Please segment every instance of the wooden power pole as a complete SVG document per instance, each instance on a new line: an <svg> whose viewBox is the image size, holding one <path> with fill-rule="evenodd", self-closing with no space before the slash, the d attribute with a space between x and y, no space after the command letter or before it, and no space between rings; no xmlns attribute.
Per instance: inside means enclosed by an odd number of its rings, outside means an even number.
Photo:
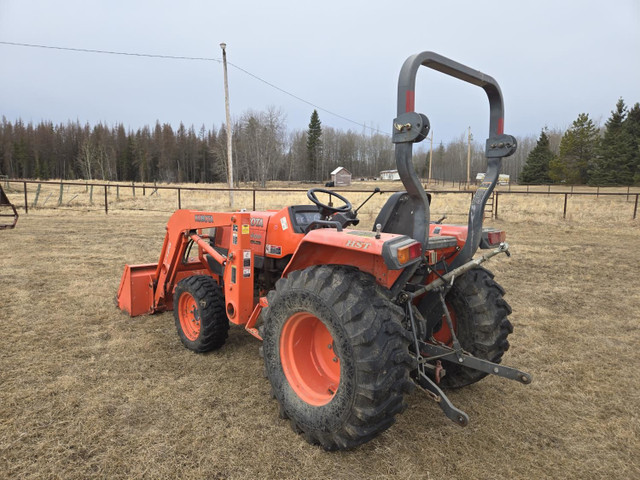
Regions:
<svg viewBox="0 0 640 480"><path fill-rule="evenodd" d="M431 130L430 145L429 163L428 174L428 183L426 184L430 185L432 174L432 164L433 144L433 130Z"/></svg>
<svg viewBox="0 0 640 480"><path fill-rule="evenodd" d="M226 52L226 43L221 43L220 46L222 50L223 58L224 84L225 98L226 120L227 146L227 162L229 193L229 205L232 209L234 206L233 181L232 145L232 133L230 115L229 99Z"/></svg>
<svg viewBox="0 0 640 480"><path fill-rule="evenodd" d="M469 125L468 132L468 142L467 163L467 188L469 188L470 182L470 170L471 150L471 140L472 138L470 126Z"/></svg>

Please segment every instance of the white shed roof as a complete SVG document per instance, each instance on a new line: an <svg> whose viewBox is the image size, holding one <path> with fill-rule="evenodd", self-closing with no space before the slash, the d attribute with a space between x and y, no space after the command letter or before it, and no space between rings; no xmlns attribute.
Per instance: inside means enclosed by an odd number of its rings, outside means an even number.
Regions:
<svg viewBox="0 0 640 480"><path fill-rule="evenodd" d="M338 173L343 170L347 173L351 173L343 167L338 167L333 171L332 170L331 175L334 175Z"/></svg>

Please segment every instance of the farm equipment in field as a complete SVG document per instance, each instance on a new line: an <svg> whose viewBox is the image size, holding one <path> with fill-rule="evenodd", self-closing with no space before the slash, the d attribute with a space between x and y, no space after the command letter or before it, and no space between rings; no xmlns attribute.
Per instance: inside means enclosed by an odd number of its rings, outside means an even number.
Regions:
<svg viewBox="0 0 640 480"><path fill-rule="evenodd" d="M293 429L310 442L329 450L352 448L373 438L393 424L396 415L405 409L404 395L418 386L438 403L449 419L464 427L469 417L450 402L443 389L467 386L491 374L529 384L531 375L500 364L513 328L507 317L512 312L492 274L480 265L491 257L508 252L504 231L483 227L484 207L498 180L502 158L515 153L516 139L503 133L503 103L500 88L493 78L429 51L408 58L401 69L398 88L398 115L392 123L397 167L406 191L394 193L380 211L371 230L355 229L360 220L350 202L337 192L313 187L306 193L312 204L288 206L277 211L216 212L177 210L170 219L158 264L126 265L117 296L118 307L132 315L172 310L180 340L191 351L204 352L222 347L227 337L230 323L240 325L263 342L261 349L267 377L283 418L289 418ZM466 227L429 221L429 199L412 167L412 146L426 137L430 127L427 117L414 111L415 76L422 65L484 88L490 103L490 134L485 146L488 163L486 177L473 196ZM342 203L337 206L318 200L318 194L334 196ZM479 247L486 253L473 258Z"/></svg>
<svg viewBox="0 0 640 480"><path fill-rule="evenodd" d="M3 189L0 184L0 230L7 229L11 229L15 228L19 216L15 207L9 200ZM8 221L5 219L10 219Z"/></svg>

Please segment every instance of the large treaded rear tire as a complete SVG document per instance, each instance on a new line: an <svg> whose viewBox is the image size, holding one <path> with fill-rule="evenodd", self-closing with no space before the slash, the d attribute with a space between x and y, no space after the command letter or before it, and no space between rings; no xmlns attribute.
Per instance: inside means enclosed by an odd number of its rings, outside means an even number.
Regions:
<svg viewBox="0 0 640 480"><path fill-rule="evenodd" d="M409 377L410 371L416 368L415 360L409 353L411 336L401 325L403 310L391 302L387 291L377 285L372 277L353 268L341 266L315 266L302 271L292 272L288 277L277 282L275 291L270 292L268 297L269 307L264 310L263 353L267 375L272 387L272 393L279 403L281 417L290 419L292 428L310 443L322 445L326 450L349 449L369 441L393 424L395 415L407 408L402 396L415 387ZM293 370L304 373L296 376ZM338 373L332 369L337 363Z"/></svg>
<svg viewBox="0 0 640 480"><path fill-rule="evenodd" d="M471 270L456 279L453 286L445 298L455 324L456 334L464 350L479 358L485 359L495 363L500 363L504 353L509 349L508 335L513 332L513 327L507 317L511 312L511 307L503 298L505 291L494 279L494 274L481 267ZM446 375L442 379L440 385L446 388L460 388L477 382L488 375L485 373L464 367L451 362L445 362ZM426 318L443 315L442 308L439 302L432 302ZM441 328L449 332L448 327L443 320ZM438 333L442 338L443 330Z"/></svg>
<svg viewBox="0 0 640 480"><path fill-rule="evenodd" d="M201 353L217 349L223 346L228 336L229 322L225 310L224 292L212 277L204 275L195 275L186 278L179 282L174 292L174 318L178 334L183 345L194 352Z"/></svg>

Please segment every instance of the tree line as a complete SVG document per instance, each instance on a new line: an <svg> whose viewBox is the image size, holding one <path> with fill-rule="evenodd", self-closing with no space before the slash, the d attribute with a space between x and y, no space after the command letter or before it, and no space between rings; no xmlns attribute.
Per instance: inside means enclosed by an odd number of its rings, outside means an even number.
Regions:
<svg viewBox="0 0 640 480"><path fill-rule="evenodd" d="M603 186L640 184L640 104L636 103L631 109L627 108L621 97L602 130L598 128L588 114L582 112L563 135L557 148L553 148L547 128L542 130L535 147L531 150L519 178L520 183L535 184L561 183L598 185Z"/></svg>
<svg viewBox="0 0 640 480"><path fill-rule="evenodd" d="M117 181L206 183L222 182L227 180L226 128L184 126L182 122L176 130L170 124L157 122L153 127L145 126L134 130L125 128L123 124L109 126L102 123L93 126L76 122L56 124L46 121L36 123L12 122L3 117L0 126L0 173L13 178L74 179ZM381 171L395 168L394 147L387 135L324 127L316 110L311 115L308 129L289 131L285 114L274 106L262 111L246 111L232 123L232 135L234 176L238 184L252 183L264 186L271 180L323 182L329 180L330 172L339 166L346 168L357 178L379 177ZM585 113L566 131L544 129L539 138L532 136L518 138L519 150L503 162L503 172L524 183L568 182L575 183L629 184L640 172L637 164L640 109L637 104L628 112L621 99L616 110L601 133ZM476 173L485 171L484 143L469 139L466 132L451 141L434 142L432 152L429 140L417 145L414 151L414 166L421 178L428 178L430 165L432 178L450 181L466 181L468 158L473 182Z"/></svg>

